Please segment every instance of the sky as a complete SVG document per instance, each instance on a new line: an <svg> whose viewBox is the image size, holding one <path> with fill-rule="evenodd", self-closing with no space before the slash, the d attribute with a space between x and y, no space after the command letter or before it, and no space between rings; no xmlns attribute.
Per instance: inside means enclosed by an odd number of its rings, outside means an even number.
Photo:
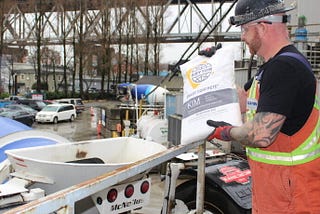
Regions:
<svg viewBox="0 0 320 214"><path fill-rule="evenodd" d="M185 11L180 19L180 30L177 23L171 32L174 33L191 33L197 33L201 31L205 23L195 11L196 10L190 9ZM162 63L169 63L171 64L177 62L184 53L187 50L191 43L171 43L167 44L162 44L161 48L161 52L160 59ZM198 4L198 6L201 11L208 20L211 19L212 14L215 13L220 4ZM173 21L177 16L178 6L171 6L171 12L169 9L165 18L164 30L166 27L171 27ZM230 15L234 14L233 8L228 15L222 23L221 27L221 31L224 32L229 26L228 20ZM222 45L233 45L240 48L241 43L227 42ZM215 45L214 43L203 43L200 48L201 49ZM223 7L223 13L230 8L231 3L226 3ZM185 56L184 59L198 46L195 43L194 45ZM233 27L229 30L232 32L239 31L240 29ZM219 19L217 18L210 24L214 25L213 23L218 21ZM192 24L189 23L192 15ZM207 28L203 35L208 32ZM196 50L193 56L197 54ZM241 50L238 51L241 53Z"/></svg>
<svg viewBox="0 0 320 214"><path fill-rule="evenodd" d="M189 47L190 43L172 43L168 44L164 44L162 45L161 54L161 62L163 63L167 63L172 64L178 61L187 49ZM236 57L239 58L241 57L241 43L239 42L224 42L223 44L222 42L222 47L229 46L231 46L230 45L239 50L239 56ZM210 47L214 45L213 43L206 43L202 45L200 49L202 50L208 47ZM197 55L197 50L191 57L191 58ZM186 57L190 54L189 53L184 56ZM195 49L193 48L192 47L191 51Z"/></svg>
<svg viewBox="0 0 320 214"><path fill-rule="evenodd" d="M298 3L297 4L297 8L294 10L289 12L291 15L292 19L289 25L296 25L298 16L303 15L307 16L307 24L311 25L307 27L310 32L319 32L320 27L319 22L319 14L315 8L320 4L320 0L307 0L309 1L301 0L296 1L292 0L285 0L285 4L288 6L294 2ZM187 44L163 44L162 47L161 61L165 63L170 63L178 61L189 45ZM203 5L199 4L200 9L206 16L210 18L210 14L214 8L213 9L207 5ZM171 19L175 18L175 14L176 13L172 12L169 17L166 17L166 21L170 22ZM186 29L191 30L187 27L188 23L188 18L183 19ZM202 22L195 20L193 26L195 28L197 24L201 26ZM223 22L222 29L228 28L228 22ZM234 44L236 43L227 42L226 45L231 45L240 46L241 43ZM314 40L320 41L318 36L313 38L309 38L309 41ZM240 29L232 27L230 31L239 31ZM205 43L202 47L210 46L215 44ZM246 52L245 58L249 58L250 54ZM231 10L229 15L235 13ZM193 32L196 32L197 29L193 29ZM305 4L306 1L309 4ZM177 11L175 8L173 11ZM229 7L227 6L225 10Z"/></svg>

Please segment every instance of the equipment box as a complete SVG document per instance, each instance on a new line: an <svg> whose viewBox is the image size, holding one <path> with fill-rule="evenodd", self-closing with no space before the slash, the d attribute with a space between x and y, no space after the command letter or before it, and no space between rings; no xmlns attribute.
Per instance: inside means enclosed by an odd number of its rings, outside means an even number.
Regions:
<svg viewBox="0 0 320 214"><path fill-rule="evenodd" d="M166 116L167 118L171 115L175 114L180 115L182 115L183 97L183 96L182 92L176 92L174 93L170 93L166 94Z"/></svg>
<svg viewBox="0 0 320 214"><path fill-rule="evenodd" d="M175 146L180 144L181 142L181 122L182 118L181 115L174 114L168 116L168 141L170 144Z"/></svg>

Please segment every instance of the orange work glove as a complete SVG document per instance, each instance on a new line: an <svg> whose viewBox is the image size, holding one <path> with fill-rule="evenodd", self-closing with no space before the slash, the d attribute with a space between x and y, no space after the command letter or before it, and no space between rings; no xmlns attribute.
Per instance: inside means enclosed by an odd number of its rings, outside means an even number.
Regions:
<svg viewBox="0 0 320 214"><path fill-rule="evenodd" d="M216 127L215 128L211 134L207 137L207 140L210 141L214 139L217 139L225 141L231 141L232 139L230 135L230 130L234 127L230 124L222 121L216 121L208 120L207 123L207 125L214 127Z"/></svg>

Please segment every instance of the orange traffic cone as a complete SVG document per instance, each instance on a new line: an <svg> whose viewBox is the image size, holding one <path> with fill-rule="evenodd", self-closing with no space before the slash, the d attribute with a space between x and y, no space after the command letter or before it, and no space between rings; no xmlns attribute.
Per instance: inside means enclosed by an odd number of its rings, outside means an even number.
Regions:
<svg viewBox="0 0 320 214"><path fill-rule="evenodd" d="M93 116L94 116L94 110L92 106L90 108L90 115Z"/></svg>
<svg viewBox="0 0 320 214"><path fill-rule="evenodd" d="M116 123L116 128L117 132L121 135L119 136L122 136L122 126L119 122L117 125Z"/></svg>
<svg viewBox="0 0 320 214"><path fill-rule="evenodd" d="M101 132L102 124L101 120L99 120L97 126L97 133L98 137L101 136Z"/></svg>

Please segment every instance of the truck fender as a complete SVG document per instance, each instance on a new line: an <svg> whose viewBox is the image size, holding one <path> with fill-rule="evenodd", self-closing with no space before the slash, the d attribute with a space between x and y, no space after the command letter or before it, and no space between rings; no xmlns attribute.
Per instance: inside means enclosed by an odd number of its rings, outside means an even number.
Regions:
<svg viewBox="0 0 320 214"><path fill-rule="evenodd" d="M244 209L251 209L252 206L251 201L251 172L248 165L247 161L241 160L232 160L225 163L212 165L206 167L205 182L206 182L205 193L207 195L214 191L220 193L224 193L232 199L236 204ZM196 192L197 184L197 173L196 169L188 169L181 171L181 175L186 176L190 176L191 179L181 184L176 187L176 199L183 196L178 194L187 195L191 197L192 193Z"/></svg>

